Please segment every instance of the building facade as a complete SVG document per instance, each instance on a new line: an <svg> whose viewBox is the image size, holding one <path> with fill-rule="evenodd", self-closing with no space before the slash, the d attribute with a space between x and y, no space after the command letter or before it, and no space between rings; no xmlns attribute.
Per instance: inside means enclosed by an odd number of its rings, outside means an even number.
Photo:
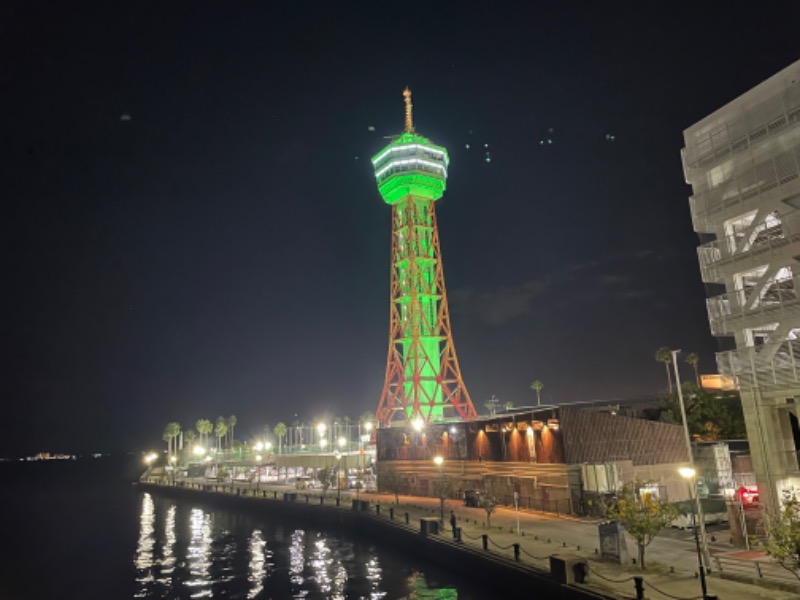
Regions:
<svg viewBox="0 0 800 600"><path fill-rule="evenodd" d="M740 390L755 471L764 504L774 509L783 490L800 489L800 475L793 432L797 420L795 400L800 393L800 306L798 291L800 268L800 104L800 60L685 130L682 158L686 181L692 186L690 204L693 226L700 238L698 253L701 275L708 292L707 306L711 333L719 338L721 351L717 355L718 371Z"/></svg>
<svg viewBox="0 0 800 600"><path fill-rule="evenodd" d="M678 473L678 467L685 464L687 459L682 426L620 415L614 410L562 406L516 409L504 414L468 421L430 423L416 428L412 425L399 425L377 429L378 486L381 487L381 469L392 468L401 476L407 493L434 496L435 481L445 476L452 482L452 495L459 498L466 490L490 494L502 504L513 506L515 495L520 507L553 512L590 513L607 494L613 494L625 483L634 481L655 482L660 494L670 500L685 500L688 489Z"/></svg>

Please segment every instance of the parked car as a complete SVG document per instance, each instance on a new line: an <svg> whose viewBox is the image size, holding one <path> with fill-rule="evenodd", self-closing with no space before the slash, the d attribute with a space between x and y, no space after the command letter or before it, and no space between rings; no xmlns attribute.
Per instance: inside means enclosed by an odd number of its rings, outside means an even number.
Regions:
<svg viewBox="0 0 800 600"><path fill-rule="evenodd" d="M464 505L470 507L479 507L481 498L481 492L477 490L464 490Z"/></svg>

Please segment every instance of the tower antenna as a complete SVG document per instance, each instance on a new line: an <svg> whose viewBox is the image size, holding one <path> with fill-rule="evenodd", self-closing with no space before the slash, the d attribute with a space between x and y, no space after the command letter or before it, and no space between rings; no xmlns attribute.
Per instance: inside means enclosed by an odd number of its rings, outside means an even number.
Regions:
<svg viewBox="0 0 800 600"><path fill-rule="evenodd" d="M407 86L403 92L403 94L405 101L405 131L409 133L414 133L413 118L412 113L413 105L411 99L412 92Z"/></svg>

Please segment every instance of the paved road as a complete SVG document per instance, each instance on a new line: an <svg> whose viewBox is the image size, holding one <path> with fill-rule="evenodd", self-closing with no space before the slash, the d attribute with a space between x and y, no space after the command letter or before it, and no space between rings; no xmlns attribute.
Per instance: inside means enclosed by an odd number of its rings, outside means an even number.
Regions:
<svg viewBox="0 0 800 600"><path fill-rule="evenodd" d="M582 556L589 560L589 582L595 586L634 597L633 576L643 575L646 583L646 598L667 600L696 598L701 594L700 582L696 579L697 557L692 531L669 530L655 539L646 551L647 572L642 573L633 564L617 565L598 560L596 554L599 543L597 520L522 511L498 507L491 519L491 528L487 526L485 510L478 508L465 507L461 501L447 500L445 508L445 536L450 536L449 513L453 511L464 534L463 543L482 549L482 535L489 535L489 551L514 559L512 544L520 544L522 561L549 570L549 555L564 553ZM396 520L403 520L408 511L411 524L418 524L421 517L440 517L440 501L433 497L400 496L400 503L396 505L394 495L366 492L359 495L361 499L381 504L381 515L388 519L388 507L394 507ZM800 593L792 593L724 580L713 576L708 578L708 591L723 600L785 600L800 598ZM712 555L729 553L733 550L723 529L709 548ZM288 487L262 484L260 489L281 492L292 491L318 498L321 492L317 490L298 490ZM356 494L342 493L342 507L349 507ZM328 491L327 503L334 504L337 493ZM628 549L631 556L636 557L635 546L629 538ZM253 490L249 484L235 484L242 490ZM515 532L518 518L520 535Z"/></svg>

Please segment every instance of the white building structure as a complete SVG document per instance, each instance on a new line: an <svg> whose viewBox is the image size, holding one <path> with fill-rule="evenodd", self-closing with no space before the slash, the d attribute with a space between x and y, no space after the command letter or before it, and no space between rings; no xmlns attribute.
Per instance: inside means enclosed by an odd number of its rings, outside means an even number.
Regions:
<svg viewBox="0 0 800 600"><path fill-rule="evenodd" d="M800 474L791 421L796 418L800 391L800 190L800 60L685 130L682 157L686 181L693 187L690 202L693 225L701 240L698 252L702 280L707 284L709 321L712 334L719 337L722 351L717 354L719 372L740 388L753 463L764 506L775 508L783 490L792 489L800 492Z"/></svg>

